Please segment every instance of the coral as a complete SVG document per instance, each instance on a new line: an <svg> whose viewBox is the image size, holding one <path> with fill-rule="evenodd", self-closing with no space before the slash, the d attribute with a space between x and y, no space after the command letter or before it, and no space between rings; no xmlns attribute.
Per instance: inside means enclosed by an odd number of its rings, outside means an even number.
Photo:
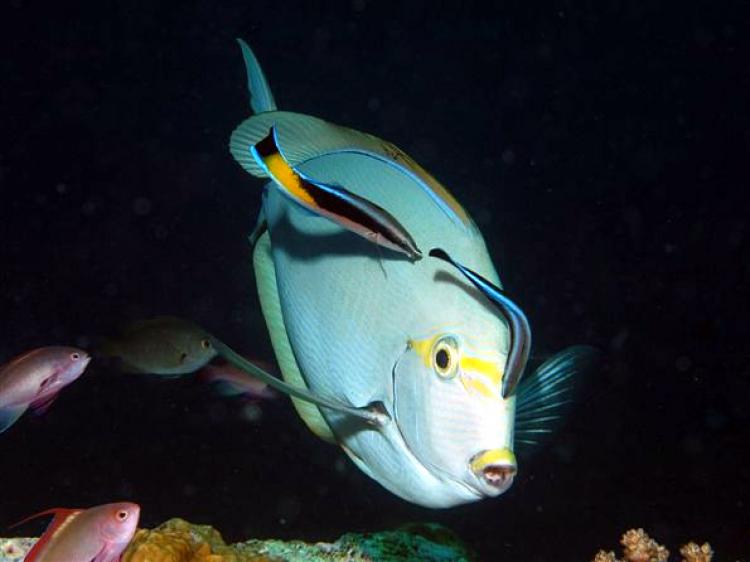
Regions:
<svg viewBox="0 0 750 562"><path fill-rule="evenodd" d="M220 534L210 526L204 525L193 525L181 519L172 519L153 530L139 530L123 555L122 562L273 562L269 558L262 556L243 555L235 552L225 544Z"/></svg>
<svg viewBox="0 0 750 562"><path fill-rule="evenodd" d="M615 556L614 552L599 550L592 562L666 562L670 552L648 536L644 529L630 529L622 536L621 543L624 547L622 561ZM696 543L691 542L679 549L684 562L711 562L713 552L708 542L699 547Z"/></svg>
<svg viewBox="0 0 750 562"><path fill-rule="evenodd" d="M396 530L361 534L350 533L343 536L336 542L311 544L300 541L252 540L228 546L216 530L206 525L194 525L180 519L172 519L152 530L139 529L123 555L122 562L370 562L376 560L388 560L393 562L417 560L424 562L471 562L474 557L453 533L440 525L428 523L407 525ZM21 562L36 539L0 539L0 562Z"/></svg>
<svg viewBox="0 0 750 562"><path fill-rule="evenodd" d="M621 543L624 547L624 552L625 560L632 562L666 562L669 555L669 551L648 536L642 528L637 529L632 529L626 532L621 539Z"/></svg>
<svg viewBox="0 0 750 562"><path fill-rule="evenodd" d="M681 548L680 552L684 559L684 562L711 562L713 554L713 551L707 542L700 546L693 542L691 542Z"/></svg>

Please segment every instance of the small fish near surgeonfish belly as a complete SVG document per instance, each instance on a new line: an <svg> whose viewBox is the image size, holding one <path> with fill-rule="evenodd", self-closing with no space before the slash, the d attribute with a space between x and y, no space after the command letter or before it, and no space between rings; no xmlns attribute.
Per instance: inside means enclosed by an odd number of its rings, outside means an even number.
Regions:
<svg viewBox="0 0 750 562"><path fill-rule="evenodd" d="M549 433L573 395L573 385L593 353L583 345L565 350L522 379L530 350L531 332L523 311L505 295L481 234L459 202L432 176L401 150L382 139L306 115L279 111L256 57L241 40L254 115L239 125L230 139L230 152L249 174L270 180L264 189L261 213L251 238L255 276L262 309L284 381L277 381L218 341L216 350L232 364L255 375L273 387L292 396L297 411L314 434L341 447L362 471L405 500L428 507L448 507L499 495L510 487L517 471L514 443L533 444ZM398 249L412 260L379 250L395 239L408 242ZM420 259L419 247L434 249L430 259Z"/></svg>
<svg viewBox="0 0 750 562"><path fill-rule="evenodd" d="M193 322L176 317L162 316L133 323L126 328L119 337L104 340L97 351L104 356L119 359L121 369L125 372L160 375L164 377L176 377L195 372L204 366L217 355L211 335Z"/></svg>
<svg viewBox="0 0 750 562"><path fill-rule="evenodd" d="M25 557L25 562L119 562L123 552L135 534L140 514L140 505L128 502L121 502L101 505L86 509L55 508L33 515L14 525L14 527L41 516L50 515L55 516L44 533Z"/></svg>
<svg viewBox="0 0 750 562"><path fill-rule="evenodd" d="M45 413L58 396L61 390L81 376L90 360L89 355L83 350L71 347L51 346L34 349L21 355L0 367L0 433L8 429L28 408L38 414Z"/></svg>
<svg viewBox="0 0 750 562"><path fill-rule="evenodd" d="M212 385L221 396L239 397L250 401L272 399L277 397L276 393L269 388L268 383L249 374L244 370L229 363L214 364L205 365L197 374L198 380ZM272 375L274 370L270 364L264 362L247 360Z"/></svg>

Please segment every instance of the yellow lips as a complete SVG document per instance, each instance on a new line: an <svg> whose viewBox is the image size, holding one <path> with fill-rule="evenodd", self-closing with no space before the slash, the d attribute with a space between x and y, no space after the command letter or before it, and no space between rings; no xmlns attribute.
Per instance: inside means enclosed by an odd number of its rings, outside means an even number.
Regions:
<svg viewBox="0 0 750 562"><path fill-rule="evenodd" d="M516 459L512 451L508 448L485 450L471 459L470 463L470 467L476 478L482 482L491 495L501 493L510 487L517 471Z"/></svg>
<svg viewBox="0 0 750 562"><path fill-rule="evenodd" d="M484 469L492 465L512 467L515 471L516 463L516 459L514 453L508 448L494 449L485 451L473 457L470 463L471 470L476 474L482 473Z"/></svg>

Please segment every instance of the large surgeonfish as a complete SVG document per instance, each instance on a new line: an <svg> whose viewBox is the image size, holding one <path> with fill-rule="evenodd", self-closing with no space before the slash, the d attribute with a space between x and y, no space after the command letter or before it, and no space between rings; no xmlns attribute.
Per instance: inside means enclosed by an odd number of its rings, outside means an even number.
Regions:
<svg viewBox="0 0 750 562"><path fill-rule="evenodd" d="M263 72L250 48L240 40L247 71L253 116L241 123L231 136L230 151L239 164L252 175L266 180L259 219L250 239L259 298L284 382L264 374L217 341L217 351L230 361L291 395L298 413L313 432L328 442L338 443L359 468L398 496L426 507L447 507L501 494L511 485L517 469L513 442L532 443L547 431L570 396L569 384L590 355L589 348L575 347L561 352L519 383L529 353L530 331L525 315L504 293L481 234L464 209L439 182L397 147L376 137L301 114L279 111ZM425 257L418 248L432 250Z"/></svg>

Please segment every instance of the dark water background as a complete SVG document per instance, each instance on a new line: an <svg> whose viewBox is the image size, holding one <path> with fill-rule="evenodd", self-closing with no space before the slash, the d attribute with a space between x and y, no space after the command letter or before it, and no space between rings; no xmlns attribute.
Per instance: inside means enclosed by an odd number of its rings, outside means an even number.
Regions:
<svg viewBox="0 0 750 562"><path fill-rule="evenodd" d="M43 418L26 417L0 438L0 526L50 506L85 506L126 498L142 504L142 525L153 526L174 515L213 524L231 541L254 536L330 540L349 530L375 530L414 520L437 520L456 530L486 560L589 560L600 546L614 547L624 529L641 525L673 548L691 538L711 541L724 561L750 556L748 308L748 98L747 4L741 2L672 4L604 2L509 3L491 10L469 2L451 9L424 2L395 3L157 2L43 3L12 0L3 6L0 118L0 359L46 343L88 345L128 320L165 313L191 318L253 357L273 358L256 298L246 236L255 221L261 184L236 166L225 148L231 131L249 112L245 73L235 36L251 43L265 68L280 108L305 112L384 137L402 147L453 190L481 227L505 285L530 318L540 356L574 343L594 343L606 352L606 361L588 382L580 404L555 441L522 464L514 488L498 499L444 511L421 510L386 492L306 429L285 400L264 405L260 422L247 422L238 403L214 397L192 380L168 382L113 373L94 363Z"/></svg>

